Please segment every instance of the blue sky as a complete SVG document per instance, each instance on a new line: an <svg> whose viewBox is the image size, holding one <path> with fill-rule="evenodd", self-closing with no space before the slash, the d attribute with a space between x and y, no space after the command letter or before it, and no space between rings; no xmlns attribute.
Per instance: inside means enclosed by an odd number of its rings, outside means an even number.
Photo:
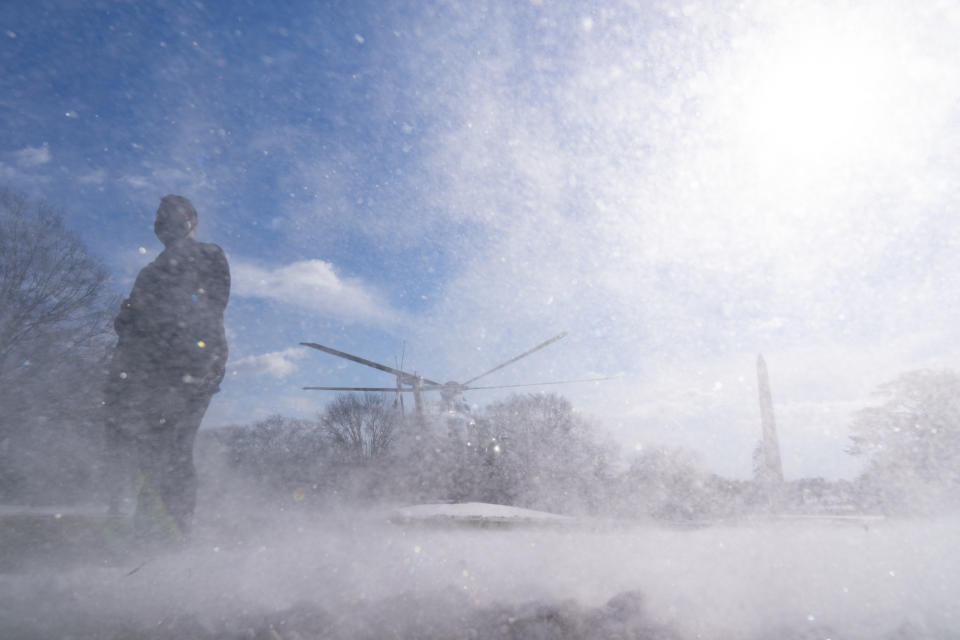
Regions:
<svg viewBox="0 0 960 640"><path fill-rule="evenodd" d="M908 369L957 366L960 128L960 11L949 4L894 2L812 2L566 3L542 2L288 2L67 2L5 3L0 9L0 184L45 198L65 210L69 224L109 266L120 292L160 248L151 227L158 200L169 192L191 197L201 213L200 239L221 244L232 263L234 288L227 319L231 350L229 377L207 414L206 426L255 420L271 413L311 415L330 397L301 391L302 385L393 383L386 375L296 345L310 340L390 364L405 352L405 366L433 379L467 379L566 329L570 337L488 378L488 384L613 375L616 381L562 388L564 394L629 449L661 443L695 447L711 469L746 477L759 427L754 358L763 351L770 369L786 475L852 476L858 466L843 453L850 412L870 402L870 389ZM479 405L507 394L487 391L467 397Z"/></svg>

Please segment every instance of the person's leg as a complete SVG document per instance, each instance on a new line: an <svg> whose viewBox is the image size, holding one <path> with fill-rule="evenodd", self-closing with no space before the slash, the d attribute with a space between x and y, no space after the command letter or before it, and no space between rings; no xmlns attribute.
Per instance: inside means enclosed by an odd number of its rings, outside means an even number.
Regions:
<svg viewBox="0 0 960 640"><path fill-rule="evenodd" d="M171 468L170 459L170 431L155 428L137 436L136 440L138 476L140 486L134 518L134 528L140 538L153 541L177 539L182 535L175 520L170 516L164 495L166 492L164 484Z"/></svg>
<svg viewBox="0 0 960 640"><path fill-rule="evenodd" d="M131 491L135 481L132 462L133 446L131 439L122 429L115 419L110 418L107 422L105 430L105 459L103 481L107 498L108 514L118 516L121 512L121 504L123 500Z"/></svg>
<svg viewBox="0 0 960 640"><path fill-rule="evenodd" d="M134 452L134 444L129 434L135 432L135 425L129 422L137 416L130 411L132 400L130 396L135 387L133 381L119 376L122 366L119 362L119 356L115 355L111 363L107 381L104 388L104 399L101 415L104 427L103 460L101 480L107 503L109 515L120 515L121 503L135 488Z"/></svg>
<svg viewBox="0 0 960 640"><path fill-rule="evenodd" d="M122 506L123 501L135 495L137 488L137 448L135 434L142 432L145 427L140 407L144 393L138 390L139 385L115 386L107 390L105 403L103 407L104 437L102 480L109 514L118 515L123 511Z"/></svg>
<svg viewBox="0 0 960 640"><path fill-rule="evenodd" d="M179 540L183 535L178 522L170 513L169 504L171 487L175 481L171 478L176 471L175 458L175 429L179 416L183 413L182 400L171 392L157 389L150 401L140 404L145 426L136 436L137 463L140 485L134 522L135 529L141 538L154 541Z"/></svg>
<svg viewBox="0 0 960 640"><path fill-rule="evenodd" d="M211 399L208 395L189 399L186 404L173 432L171 464L174 466L169 475L170 482L165 485L167 506L171 515L177 522L184 534L189 533L196 504L197 484L196 473L193 458L193 450L196 434Z"/></svg>

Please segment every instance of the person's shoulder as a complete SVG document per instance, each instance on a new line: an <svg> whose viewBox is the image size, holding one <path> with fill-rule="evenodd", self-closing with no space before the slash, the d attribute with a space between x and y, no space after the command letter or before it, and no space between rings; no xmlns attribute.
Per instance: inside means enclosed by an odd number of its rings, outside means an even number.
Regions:
<svg viewBox="0 0 960 640"><path fill-rule="evenodd" d="M204 256L210 258L220 258L225 257L224 251L222 249L219 245L213 243L197 242L196 247L199 253Z"/></svg>
<svg viewBox="0 0 960 640"><path fill-rule="evenodd" d="M138 277L149 277L159 271L162 271L169 261L169 254L168 256L165 251L159 254L151 261L139 270Z"/></svg>

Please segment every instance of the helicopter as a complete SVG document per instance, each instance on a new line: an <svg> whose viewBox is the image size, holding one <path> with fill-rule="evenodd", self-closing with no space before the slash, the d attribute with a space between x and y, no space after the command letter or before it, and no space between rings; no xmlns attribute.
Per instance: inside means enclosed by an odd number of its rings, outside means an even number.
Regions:
<svg viewBox="0 0 960 640"><path fill-rule="evenodd" d="M506 385L482 386L473 386L474 382L489 375L566 337L568 332L561 333L530 349L486 371L463 382L450 381L443 383L426 378L415 372L411 373L329 347L311 342L303 342L299 344L342 358L380 370L396 376L396 387L357 387L311 386L303 387L304 390L385 392L395 393L402 403L402 393L413 393L417 415L424 416L423 392L439 391L445 408L449 411L465 411L466 407L461 395L466 391L474 390L512 388L573 383L605 380L609 378L595 378Z"/></svg>

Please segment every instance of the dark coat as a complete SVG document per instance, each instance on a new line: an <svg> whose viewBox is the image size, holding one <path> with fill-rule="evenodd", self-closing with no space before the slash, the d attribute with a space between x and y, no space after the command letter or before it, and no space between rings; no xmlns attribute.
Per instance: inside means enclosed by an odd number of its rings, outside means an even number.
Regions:
<svg viewBox="0 0 960 640"><path fill-rule="evenodd" d="M139 273L132 291L114 322L119 339L111 373L111 381L118 391L131 390L131 385L178 390L191 394L208 395L216 392L223 377L228 353L223 318L230 291L230 275L227 261L221 247L187 238L171 244L150 264Z"/></svg>

